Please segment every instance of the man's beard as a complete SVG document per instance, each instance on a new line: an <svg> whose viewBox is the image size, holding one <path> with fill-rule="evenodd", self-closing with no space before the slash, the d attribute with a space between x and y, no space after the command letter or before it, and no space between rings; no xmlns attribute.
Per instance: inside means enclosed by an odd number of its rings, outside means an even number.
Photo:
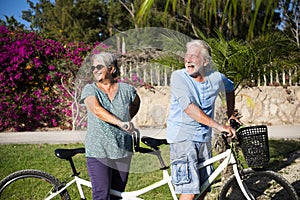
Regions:
<svg viewBox="0 0 300 200"><path fill-rule="evenodd" d="M188 74L192 77L195 78L199 76L205 77L205 71L204 66L200 65L196 67L197 66L193 63L187 63L186 62L185 67L191 66L195 66L192 68L197 69L199 69L191 74Z"/></svg>
<svg viewBox="0 0 300 200"><path fill-rule="evenodd" d="M199 76L202 76L200 72L198 71L195 72L191 74L188 74L193 78L195 78Z"/></svg>

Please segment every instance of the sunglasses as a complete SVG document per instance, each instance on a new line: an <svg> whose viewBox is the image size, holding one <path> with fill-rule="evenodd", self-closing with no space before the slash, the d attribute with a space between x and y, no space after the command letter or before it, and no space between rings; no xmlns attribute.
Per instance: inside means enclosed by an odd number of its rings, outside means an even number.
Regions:
<svg viewBox="0 0 300 200"><path fill-rule="evenodd" d="M99 65L93 66L91 66L91 71L93 72L95 69L100 70L104 67L106 66L100 64Z"/></svg>

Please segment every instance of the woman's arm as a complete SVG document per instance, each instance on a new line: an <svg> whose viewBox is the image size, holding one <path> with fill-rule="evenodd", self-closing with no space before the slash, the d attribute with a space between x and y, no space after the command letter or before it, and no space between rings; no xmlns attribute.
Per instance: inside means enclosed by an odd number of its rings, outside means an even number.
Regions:
<svg viewBox="0 0 300 200"><path fill-rule="evenodd" d="M100 119L103 121L107 122L114 125L120 126L122 122L122 121L113 115L101 106L95 96L89 96L85 98L84 102L88 110L98 117Z"/></svg>
<svg viewBox="0 0 300 200"><path fill-rule="evenodd" d="M140 107L140 98L138 94L136 94L134 101L132 103L129 108L129 111L131 119L136 115Z"/></svg>

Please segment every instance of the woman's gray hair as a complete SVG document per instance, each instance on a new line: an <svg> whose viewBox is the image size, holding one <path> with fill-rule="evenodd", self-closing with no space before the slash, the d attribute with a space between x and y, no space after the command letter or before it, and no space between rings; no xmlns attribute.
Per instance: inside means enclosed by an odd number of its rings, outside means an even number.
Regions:
<svg viewBox="0 0 300 200"><path fill-rule="evenodd" d="M100 52L102 53L94 54L92 57L92 61L96 61L101 65L105 66L109 68L111 68L112 64L115 68L115 70L112 74L112 75L114 78L118 76L119 76L120 72L118 65L117 59L115 55L111 53L105 52Z"/></svg>
<svg viewBox="0 0 300 200"><path fill-rule="evenodd" d="M188 49L192 46L197 46L201 51L201 55L203 59L209 61L207 62L211 62L212 58L211 53L211 49L210 47L205 41L201 40L192 40L192 41L187 43L186 46L187 50Z"/></svg>

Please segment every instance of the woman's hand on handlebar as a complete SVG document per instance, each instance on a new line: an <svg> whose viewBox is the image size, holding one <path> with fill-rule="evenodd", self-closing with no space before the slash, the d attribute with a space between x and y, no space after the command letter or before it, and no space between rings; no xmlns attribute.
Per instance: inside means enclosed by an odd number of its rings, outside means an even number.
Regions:
<svg viewBox="0 0 300 200"><path fill-rule="evenodd" d="M120 128L127 132L131 132L130 133L134 131L135 128L132 122L119 122L118 125Z"/></svg>

